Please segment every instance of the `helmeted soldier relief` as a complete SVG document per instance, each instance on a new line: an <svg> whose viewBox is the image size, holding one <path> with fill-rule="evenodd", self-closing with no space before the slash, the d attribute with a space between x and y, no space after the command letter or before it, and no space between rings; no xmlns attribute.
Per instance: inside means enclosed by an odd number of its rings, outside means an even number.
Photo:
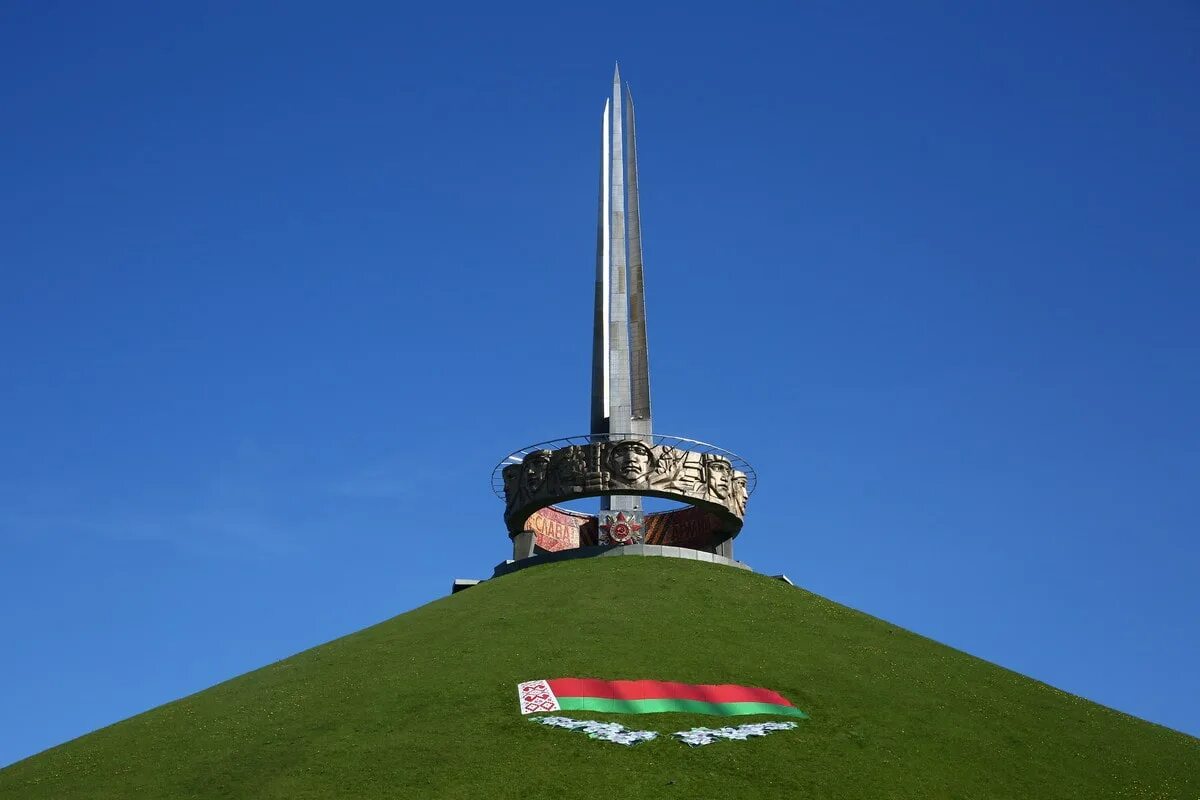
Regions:
<svg viewBox="0 0 1200 800"><path fill-rule="evenodd" d="M732 498L735 512L744 517L746 505L748 499L747 476L745 473L735 470L733 473L733 493Z"/></svg>
<svg viewBox="0 0 1200 800"><path fill-rule="evenodd" d="M725 458L706 453L704 457L705 477L706 487L709 494L723 501L730 497L733 467L731 463Z"/></svg>
<svg viewBox="0 0 1200 800"><path fill-rule="evenodd" d="M545 480L552 455L550 450L540 450L529 454L522 463L522 488L530 496L535 495L541 488Z"/></svg>
<svg viewBox="0 0 1200 800"><path fill-rule="evenodd" d="M639 441L633 440L628 440L609 445L609 462L613 479L628 485L644 484L653 467L653 455L649 447Z"/></svg>

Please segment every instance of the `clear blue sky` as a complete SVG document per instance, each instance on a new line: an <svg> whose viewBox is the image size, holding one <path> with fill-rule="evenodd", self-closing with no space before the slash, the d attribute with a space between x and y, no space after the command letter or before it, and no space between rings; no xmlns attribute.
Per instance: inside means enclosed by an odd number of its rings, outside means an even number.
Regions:
<svg viewBox="0 0 1200 800"><path fill-rule="evenodd" d="M637 100L656 429L716 442L748 456L762 474L737 554L756 568L1082 696L1194 734L1200 733L1200 513L1200 9L1192 2L1007 2L984 4L583 5L10 3L0 13L0 594L5 645L0 664L0 765L445 595L453 577L485 577L509 550L489 470L510 448L587 428L598 124L616 58Z"/></svg>

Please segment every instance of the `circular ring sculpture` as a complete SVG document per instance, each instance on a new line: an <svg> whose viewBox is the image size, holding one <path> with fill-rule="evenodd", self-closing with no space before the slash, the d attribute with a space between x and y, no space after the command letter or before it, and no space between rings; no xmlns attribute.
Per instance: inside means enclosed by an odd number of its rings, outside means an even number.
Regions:
<svg viewBox="0 0 1200 800"><path fill-rule="evenodd" d="M745 458L713 445L681 437L630 433L583 435L540 442L514 451L497 465L492 474L493 491L506 502L505 520L510 536L532 530L541 549L551 551L595 544L663 544L708 549L740 533L749 495L756 489L757 474ZM616 495L648 496L678 501L690 507L640 516L603 511L599 517L555 507L560 503L576 499Z"/></svg>

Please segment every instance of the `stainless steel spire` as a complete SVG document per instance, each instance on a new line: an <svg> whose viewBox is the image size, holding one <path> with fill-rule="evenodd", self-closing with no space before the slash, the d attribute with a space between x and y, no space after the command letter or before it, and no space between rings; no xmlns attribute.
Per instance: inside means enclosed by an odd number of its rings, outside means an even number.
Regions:
<svg viewBox="0 0 1200 800"><path fill-rule="evenodd" d="M602 119L602 147L594 327L592 406L591 433L627 437L632 434L648 436L652 434L640 217L638 197L635 126L632 99L627 87L623 92L618 66L614 73L612 95L606 103ZM640 496L603 497L602 509L641 511ZM626 134L623 106L628 104L628 126Z"/></svg>
<svg viewBox="0 0 1200 800"><path fill-rule="evenodd" d="M628 251L630 286L629 295L629 324L631 341L630 358L631 380L631 410L632 432L650 435L652 430L644 289L644 283L638 186L634 108L631 94L626 86L628 108L627 156L628 160L627 199L628 205Z"/></svg>

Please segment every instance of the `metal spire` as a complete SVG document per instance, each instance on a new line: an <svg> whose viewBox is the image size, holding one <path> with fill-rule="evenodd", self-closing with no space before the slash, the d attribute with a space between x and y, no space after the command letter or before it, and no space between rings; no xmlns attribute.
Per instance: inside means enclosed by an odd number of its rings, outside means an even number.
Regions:
<svg viewBox="0 0 1200 800"><path fill-rule="evenodd" d="M612 96L612 113L610 122L609 219L609 264L610 272L609 295L609 434L631 433L632 405L630 386L629 308L627 282L627 247L625 201L625 173L622 100L619 67L614 72Z"/></svg>
<svg viewBox="0 0 1200 800"><path fill-rule="evenodd" d="M623 89L618 64L614 70L612 94L605 106L602 122L601 180L597 240L597 263L594 326L591 433L598 434L649 436L652 432L645 310L643 265L636 160L636 134L631 93ZM602 510L641 511L641 498L632 496L603 497ZM623 106L629 105L627 133Z"/></svg>
<svg viewBox="0 0 1200 800"><path fill-rule="evenodd" d="M610 104L606 101L602 119L600 180L599 189L593 343L592 408L590 432L595 435L608 433L609 403L609 330L608 326L609 304L609 219L608 215L609 193L608 189L609 177L609 140L608 136Z"/></svg>
<svg viewBox="0 0 1200 800"><path fill-rule="evenodd" d="M643 260L638 185L634 107L630 90L626 85L626 96L628 107L628 125L627 140L628 174L627 186L629 222L628 226L629 236L628 246L630 282L629 297L629 315L631 346L630 360L631 372L631 415L633 432L648 435L652 433L652 428L644 290Z"/></svg>

